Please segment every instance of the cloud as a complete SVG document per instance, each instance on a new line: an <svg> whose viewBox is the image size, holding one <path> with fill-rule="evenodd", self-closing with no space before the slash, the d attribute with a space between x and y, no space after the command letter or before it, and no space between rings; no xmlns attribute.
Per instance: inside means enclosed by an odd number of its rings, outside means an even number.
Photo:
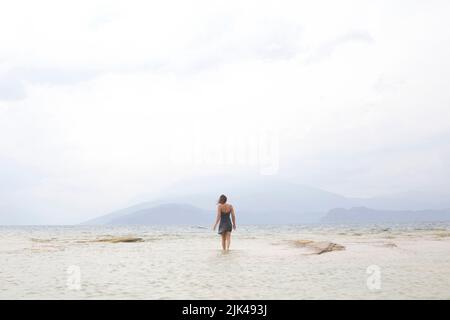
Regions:
<svg viewBox="0 0 450 320"><path fill-rule="evenodd" d="M136 72L190 74L218 68L223 65L243 62L258 59L267 60L292 59L298 53L301 40L301 25L296 21L285 21L280 17L248 17L248 8L238 8L237 14L231 12L227 9L215 9L200 1L197 12L188 11L178 13L172 12L172 6L164 4L155 7L144 2L136 2L137 7L105 6L100 2L93 6L83 2L78 6L66 8L50 1L58 15L49 15L43 10L44 4L36 8L36 14L18 20L10 19L11 12L3 11L4 19L0 25L5 30L14 28L17 38L11 38L9 34L0 34L4 39L2 46L4 50L2 62L0 66L0 100L23 100L27 94L27 86L40 85L73 85L107 74L124 74ZM21 5L15 6L10 4L10 10L19 14ZM168 14L163 20L160 14ZM102 9L97 12L93 10L98 7Z"/></svg>
<svg viewBox="0 0 450 320"><path fill-rule="evenodd" d="M309 184L347 195L375 195L389 190L398 191L424 186L429 189L450 187L445 157L449 152L448 143L450 64L447 58L450 53L448 19L449 6L446 1L397 3L347 0L310 2L236 1L170 1L162 3L135 1L114 4L107 1L84 1L67 4L58 1L10 2L0 14L0 160L3 185L0 189L3 206L43 223L74 223L113 210L142 193L151 194L187 176L225 172L248 172L256 169L250 165L197 164L172 161L170 155L194 151L196 140L206 155L223 143L249 142L261 132L272 130L280 136L280 176L296 182Z"/></svg>
<svg viewBox="0 0 450 320"><path fill-rule="evenodd" d="M310 63L319 61L330 57L336 49L337 50L340 46L352 43L361 43L370 44L374 42L373 37L367 32L349 32L338 37L330 41L326 42L313 51L310 56L306 59L306 63Z"/></svg>
<svg viewBox="0 0 450 320"><path fill-rule="evenodd" d="M5 76L1 77L0 75L0 100L16 100L23 99L26 95L25 88L24 86L19 79L12 77Z"/></svg>
<svg viewBox="0 0 450 320"><path fill-rule="evenodd" d="M0 72L0 100L20 100L26 98L26 89L27 85L73 85L78 83L78 82L90 80L99 74L99 71L74 69L75 70L67 69L46 68L34 67L16 67L1 74Z"/></svg>

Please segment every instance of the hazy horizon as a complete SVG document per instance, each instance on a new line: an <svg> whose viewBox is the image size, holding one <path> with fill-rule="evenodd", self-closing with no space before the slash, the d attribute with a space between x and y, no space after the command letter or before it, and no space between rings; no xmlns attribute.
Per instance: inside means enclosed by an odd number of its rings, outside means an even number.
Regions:
<svg viewBox="0 0 450 320"><path fill-rule="evenodd" d="M212 179L218 175L238 177L271 176L282 181L310 186L348 197L372 197L418 191L439 196L450 190L450 31L449 1L316 1L310 4L291 1L209 1L149 3L145 1L110 2L105 0L68 2L46 1L16 1L3 4L0 13L0 224L64 224L79 223L138 202L146 197L157 198L171 186L187 179Z"/></svg>

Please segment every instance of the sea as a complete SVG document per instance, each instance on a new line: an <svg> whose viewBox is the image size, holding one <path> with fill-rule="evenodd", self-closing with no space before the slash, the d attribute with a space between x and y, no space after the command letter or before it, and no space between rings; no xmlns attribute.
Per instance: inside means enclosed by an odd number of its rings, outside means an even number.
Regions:
<svg viewBox="0 0 450 320"><path fill-rule="evenodd" d="M428 223L363 225L241 225L232 234L230 251L222 251L219 235L208 226L0 226L0 299L246 299L450 299L450 223Z"/></svg>

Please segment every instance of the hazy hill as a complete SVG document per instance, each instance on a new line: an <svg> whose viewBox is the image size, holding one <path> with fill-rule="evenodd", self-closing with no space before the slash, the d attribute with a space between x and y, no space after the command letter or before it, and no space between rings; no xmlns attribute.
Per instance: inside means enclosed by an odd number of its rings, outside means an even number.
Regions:
<svg viewBox="0 0 450 320"><path fill-rule="evenodd" d="M293 184L272 179L261 178L249 181L235 181L230 179L214 182L197 180L193 182L180 183L167 191L166 195L155 200L140 203L85 222L85 224L107 224L114 220L116 224L122 221L120 217L146 210L159 208L163 205L172 204L180 204L193 206L208 212L209 216L214 217L216 210L216 202L219 195L223 193L227 195L236 209L236 213L239 217L239 222L247 224L270 223L280 224L289 223L316 222L331 208L339 206L349 206L353 203L348 199L342 196L311 187ZM171 216L166 219L173 219L172 223L178 223L176 216Z"/></svg>
<svg viewBox="0 0 450 320"><path fill-rule="evenodd" d="M87 221L82 223L82 224L91 225L96 225L107 224L112 221L121 217L135 212L153 207L156 203L153 201L147 201L149 202L144 202L128 207L121 209L115 211Z"/></svg>
<svg viewBox="0 0 450 320"><path fill-rule="evenodd" d="M380 217L389 215L390 210L402 210L410 212L410 214L404 214L404 219L419 219L420 215L425 215L432 209L439 209L450 208L450 196L420 192L410 192L371 198L350 198L316 188L283 181L271 176L226 176L222 177L204 177L180 181L159 194L163 195L154 198L150 195L141 195L136 198L148 200L134 205L85 222L85 224L92 224L125 223L120 217L146 210L150 212L160 212L160 215L168 213L160 206L167 205L192 206L207 212L210 217L215 215L216 200L220 194L224 193L229 197L229 201L235 206L239 223L246 224L280 224L318 222L327 215L328 211L334 208L368 207L378 210ZM178 215L170 215L165 218L165 222L175 224L185 220L179 211ZM186 208L186 215L191 212ZM353 219L363 219L356 217Z"/></svg>
<svg viewBox="0 0 450 320"><path fill-rule="evenodd" d="M358 223L399 222L423 222L446 221L450 221L450 209L442 210L379 210L362 207L354 207L350 209L338 208L330 210L326 216L322 220L323 222L332 223Z"/></svg>
<svg viewBox="0 0 450 320"><path fill-rule="evenodd" d="M355 206L362 206L375 209L386 210L422 210L426 209L435 210L440 210L450 208L450 195L445 193L439 192L411 191L386 195L385 195L364 199L354 199Z"/></svg>
<svg viewBox="0 0 450 320"><path fill-rule="evenodd" d="M205 210L186 204L164 204L145 209L139 209L133 212L124 214L124 215L112 217L106 224L121 225L131 225L135 224L144 225L167 225L171 224L188 225L197 225L214 224L214 215L213 215Z"/></svg>

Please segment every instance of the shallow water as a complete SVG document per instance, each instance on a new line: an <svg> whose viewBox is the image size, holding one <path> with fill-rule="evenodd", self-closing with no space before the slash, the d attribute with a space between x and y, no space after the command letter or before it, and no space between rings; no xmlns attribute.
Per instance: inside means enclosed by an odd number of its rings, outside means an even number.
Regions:
<svg viewBox="0 0 450 320"><path fill-rule="evenodd" d="M189 227L134 226L130 227L72 226L0 227L0 299L423 299L450 299L450 223L428 224L361 226L302 225L276 226L241 226L232 236L231 250L225 254L220 249L220 237L209 228ZM329 252L318 255L308 247L295 246L294 240L308 240L336 243L345 246L345 250ZM97 240L117 237L139 237L144 241L125 243L100 242Z"/></svg>

